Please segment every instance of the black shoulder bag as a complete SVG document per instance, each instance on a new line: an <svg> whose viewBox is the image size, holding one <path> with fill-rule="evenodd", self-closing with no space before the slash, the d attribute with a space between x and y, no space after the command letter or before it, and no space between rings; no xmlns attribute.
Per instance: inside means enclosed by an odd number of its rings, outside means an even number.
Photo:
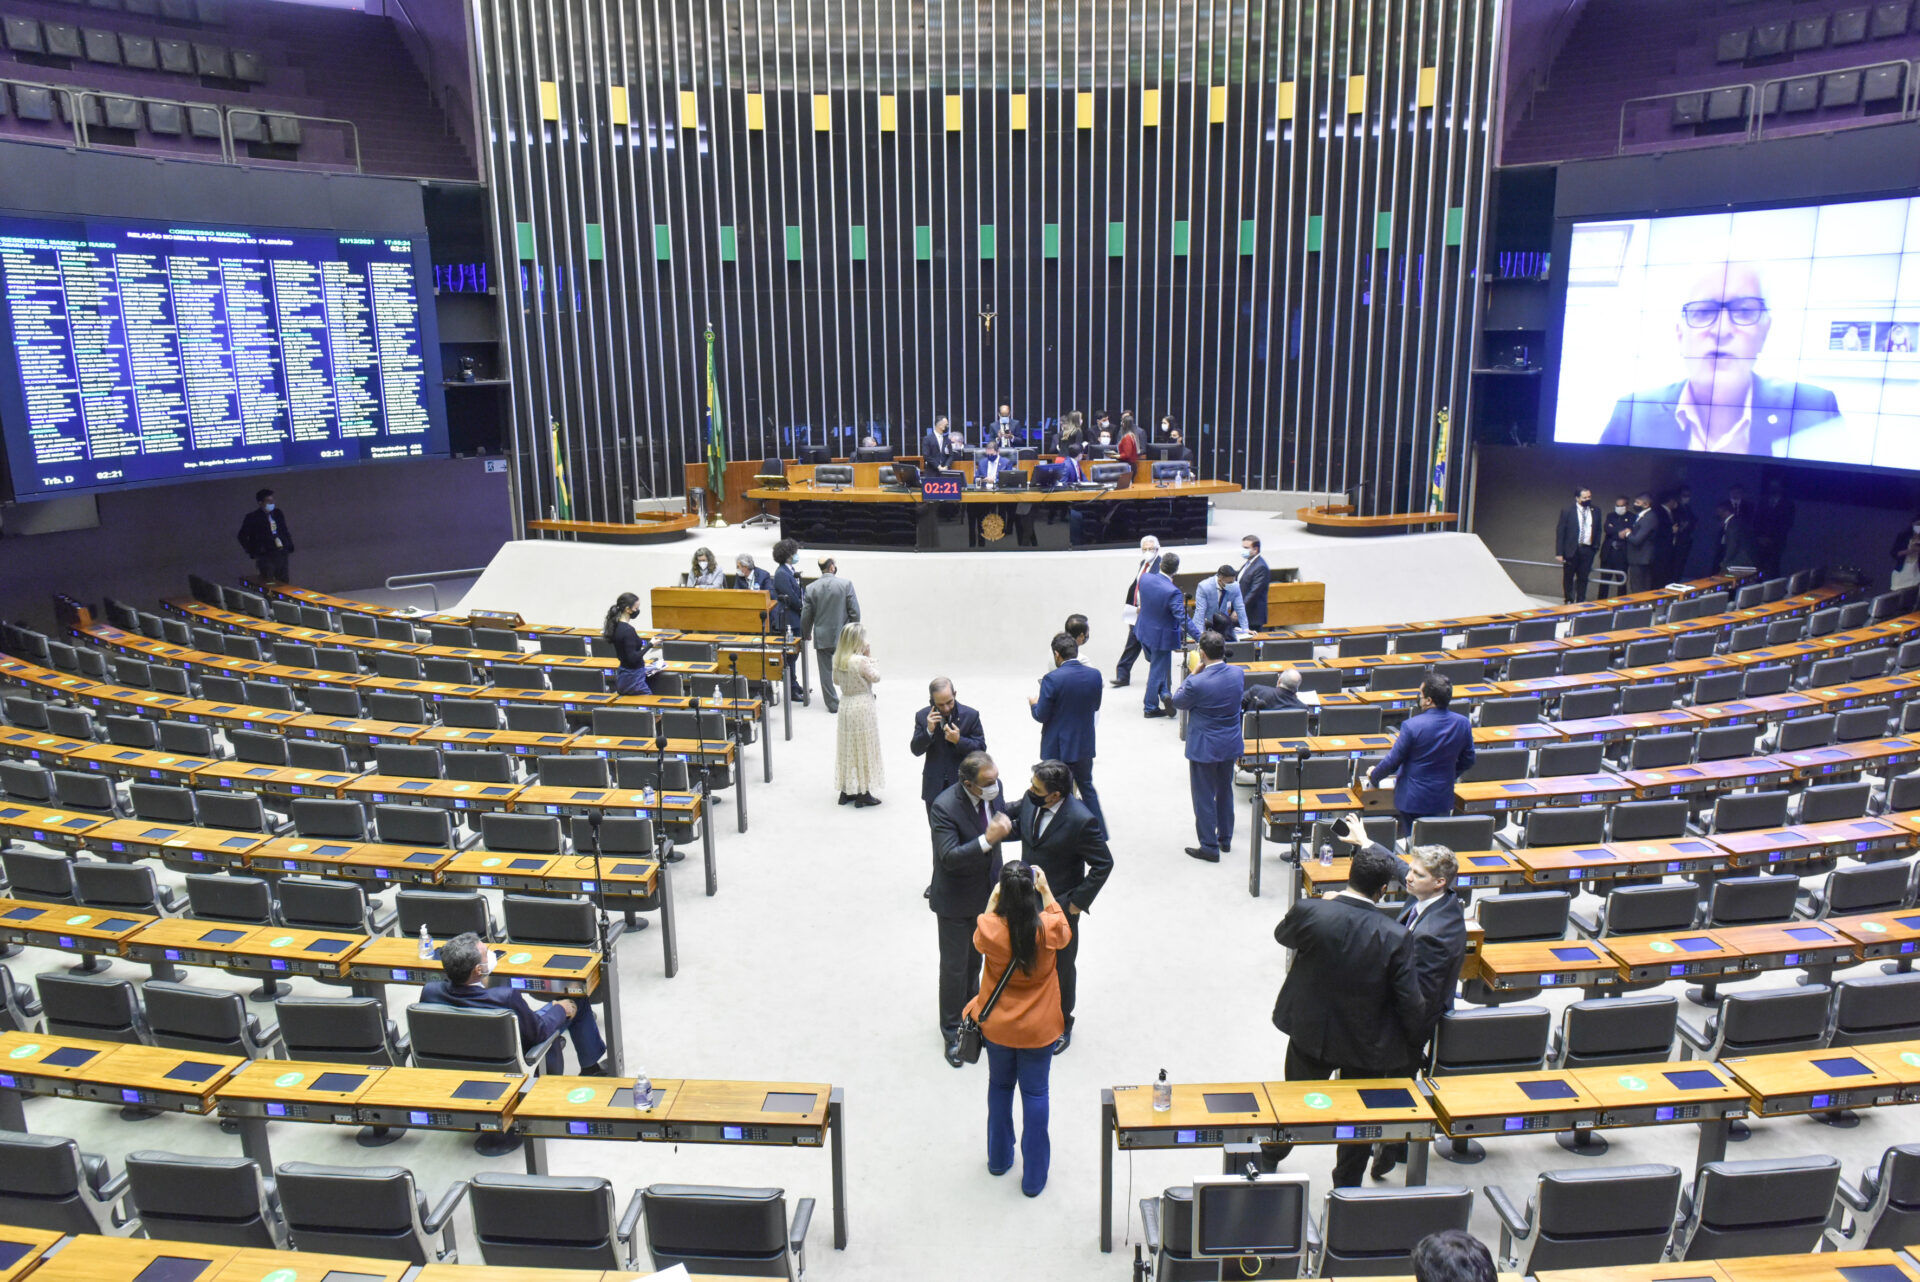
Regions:
<svg viewBox="0 0 1920 1282"><path fill-rule="evenodd" d="M965 1017L959 1030L958 1045L962 1062L970 1064L978 1062L983 1049L983 1034L982 1023L991 1013L1010 977L1015 965L1011 954L1002 975L988 999L981 1008L978 1018L971 1016Z"/></svg>

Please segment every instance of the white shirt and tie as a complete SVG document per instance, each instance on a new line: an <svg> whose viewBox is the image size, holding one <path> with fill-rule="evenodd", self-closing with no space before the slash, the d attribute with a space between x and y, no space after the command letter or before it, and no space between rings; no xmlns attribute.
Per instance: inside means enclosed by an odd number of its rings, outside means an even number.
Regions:
<svg viewBox="0 0 1920 1282"><path fill-rule="evenodd" d="M1414 928L1420 915L1440 899L1440 892L1427 897L1411 901L1398 919L1399 923L1410 930Z"/></svg>
<svg viewBox="0 0 1920 1282"><path fill-rule="evenodd" d="M1065 799L1064 794L1060 800L1041 808L1039 816L1036 822L1033 839L1037 841L1042 838L1063 804Z"/></svg>
<svg viewBox="0 0 1920 1282"><path fill-rule="evenodd" d="M1579 545L1588 546L1593 543L1593 513L1590 505L1576 505L1579 516Z"/></svg>

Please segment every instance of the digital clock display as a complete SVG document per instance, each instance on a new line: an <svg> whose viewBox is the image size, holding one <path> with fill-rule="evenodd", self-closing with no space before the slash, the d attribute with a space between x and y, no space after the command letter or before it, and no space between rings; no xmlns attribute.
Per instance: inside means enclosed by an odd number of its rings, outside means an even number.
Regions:
<svg viewBox="0 0 1920 1282"><path fill-rule="evenodd" d="M927 501L950 500L959 500L962 491L959 479L922 477L922 498Z"/></svg>

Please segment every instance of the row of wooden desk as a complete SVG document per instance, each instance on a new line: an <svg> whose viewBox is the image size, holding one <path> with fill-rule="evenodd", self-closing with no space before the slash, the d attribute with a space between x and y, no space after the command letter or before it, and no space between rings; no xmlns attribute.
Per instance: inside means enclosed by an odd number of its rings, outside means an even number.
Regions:
<svg viewBox="0 0 1920 1282"><path fill-rule="evenodd" d="M831 1155L831 1195L836 1249L846 1245L844 1096L841 1088L822 1083L652 1079L650 1095L640 1099L635 1078L507 1074L239 1058L156 1047L12 1032L0 1035L0 1128L26 1131L24 1096L50 1096L225 1119L239 1123L242 1151L270 1175L274 1167L267 1127L276 1122L365 1126L521 1135L529 1173L547 1174L549 1140L573 1139L828 1148Z"/></svg>
<svg viewBox="0 0 1920 1282"><path fill-rule="evenodd" d="M1154 1111L1151 1085L1118 1086L1101 1091L1101 1250L1111 1251L1114 1155L1120 1150L1206 1148L1257 1142L1311 1144L1408 1141L1407 1184L1426 1182L1429 1146L1437 1138L1458 1139L1686 1123L1699 1127L1696 1167L1724 1158L1731 1121L1920 1102L1920 1042L1908 1041L1711 1061L1666 1061L1600 1068L1387 1079L1221 1083L1173 1086L1170 1111Z"/></svg>

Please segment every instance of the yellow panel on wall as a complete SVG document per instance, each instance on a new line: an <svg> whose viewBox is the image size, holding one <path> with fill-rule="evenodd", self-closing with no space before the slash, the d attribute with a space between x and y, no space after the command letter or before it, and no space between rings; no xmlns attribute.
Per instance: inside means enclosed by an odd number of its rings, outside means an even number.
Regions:
<svg viewBox="0 0 1920 1282"><path fill-rule="evenodd" d="M1026 93L1015 93L1010 96L1008 107L1008 121L1010 130L1024 130L1028 128L1029 99Z"/></svg>
<svg viewBox="0 0 1920 1282"><path fill-rule="evenodd" d="M820 94L813 96L813 117L815 130L821 132L830 131L832 124L832 112L831 101L828 95Z"/></svg>
<svg viewBox="0 0 1920 1282"><path fill-rule="evenodd" d="M1209 89L1209 123L1223 123L1227 120L1228 95L1226 86L1214 86Z"/></svg>
<svg viewBox="0 0 1920 1282"><path fill-rule="evenodd" d="M1418 95L1417 105L1421 108L1430 108L1436 105L1437 97L1437 67L1422 67L1419 72Z"/></svg>
<svg viewBox="0 0 1920 1282"><path fill-rule="evenodd" d="M1289 120L1295 116L1297 90L1297 82L1281 82L1278 91L1278 119Z"/></svg>
<svg viewBox="0 0 1920 1282"><path fill-rule="evenodd" d="M1075 123L1077 128L1091 130L1094 122L1094 101L1091 91L1078 91L1075 97Z"/></svg>
<svg viewBox="0 0 1920 1282"><path fill-rule="evenodd" d="M609 93L610 115L613 123L617 125L628 125L631 121L628 91L625 86L610 86Z"/></svg>
<svg viewBox="0 0 1920 1282"><path fill-rule="evenodd" d="M1141 122L1143 127L1158 127L1159 121L1161 92L1157 89L1143 89L1141 96Z"/></svg>
<svg viewBox="0 0 1920 1282"><path fill-rule="evenodd" d="M955 132L962 130L964 119L963 96L955 94L945 95L944 117L946 131Z"/></svg>
<svg viewBox="0 0 1920 1282"><path fill-rule="evenodd" d="M750 130L765 130L765 117L764 96L759 93L748 93L745 101L746 127Z"/></svg>
<svg viewBox="0 0 1920 1282"><path fill-rule="evenodd" d="M1348 78L1347 95L1347 110L1351 115L1365 111L1367 92L1367 78L1363 75L1357 75Z"/></svg>
<svg viewBox="0 0 1920 1282"><path fill-rule="evenodd" d="M879 128L884 132L892 132L897 130L897 98L893 95L880 95L878 102Z"/></svg>
<svg viewBox="0 0 1920 1282"><path fill-rule="evenodd" d="M698 99L695 92L683 90L679 94L679 123L682 128L696 128L698 124Z"/></svg>
<svg viewBox="0 0 1920 1282"><path fill-rule="evenodd" d="M557 82L541 81L539 85L539 100L542 120L559 121L559 99Z"/></svg>

